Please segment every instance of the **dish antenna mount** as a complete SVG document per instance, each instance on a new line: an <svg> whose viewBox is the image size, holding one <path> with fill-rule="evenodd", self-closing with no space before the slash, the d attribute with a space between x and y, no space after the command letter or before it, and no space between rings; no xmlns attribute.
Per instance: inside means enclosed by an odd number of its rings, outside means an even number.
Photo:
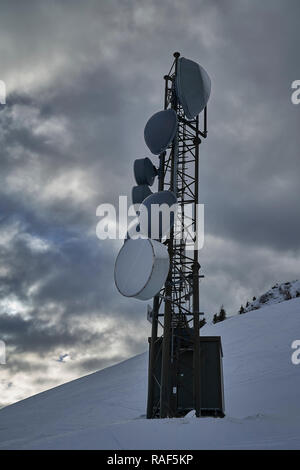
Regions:
<svg viewBox="0 0 300 470"><path fill-rule="evenodd" d="M201 416L200 393L200 326L199 293L200 266L198 260L198 250L187 249L187 241L184 235L181 239L176 237L177 230L186 231L186 226L172 228L167 243L170 259L170 268L167 280L160 292L153 300L152 319L152 327L150 345L148 387L147 418L164 418L184 415L187 411L180 409L180 394L184 388L183 379L178 374L183 349L187 344L193 352L194 372L192 391L194 398L192 406L197 416ZM168 74L164 76L165 85L164 110L172 110L177 116L177 129L171 144L160 156L158 189L172 191L177 197L178 208L181 213L181 221L183 225L186 205L192 205L193 209L190 224L196 234L197 214L196 206L199 202L199 148L201 141L207 137L207 107L202 108L210 93L210 82L205 71L205 84L202 79L200 67L194 62L181 59L179 53L175 52L172 66ZM197 106L201 114L202 128L201 130L199 115L192 116ZM196 105L192 106L191 98L193 94L199 97ZM203 93L205 85L209 83L209 90L205 90L205 97ZM162 336L158 335L159 324L162 328ZM162 352L158 355L158 347L162 347Z"/></svg>
<svg viewBox="0 0 300 470"><path fill-rule="evenodd" d="M165 89L164 100L164 109L156 113L147 121L144 132L145 142L152 155L157 155L159 161L158 172L148 159L138 159L133 166L137 185L132 192L133 203L140 204L139 210L140 214L155 202L171 204L173 198L177 203L177 207L180 217L175 223L171 220L169 233L159 228L159 237L147 245L147 239L126 242L117 260L115 272L116 284L121 294L145 300L154 295L151 316L152 329L149 341L150 351L149 360L147 418L161 418L182 416L194 408L197 418L203 414L204 396L217 396L209 390L203 391L203 382L219 384L220 405L213 410L215 415L223 416L223 397L221 373L213 379L202 380L203 372L212 370L201 360L200 349L200 337L199 280L203 277L200 273L197 244L191 244L187 234L190 228L197 235L199 192L199 147L203 139L207 138L207 104L211 89L210 78L204 69L194 61L180 57L179 53L175 52L170 72L164 76ZM201 337L202 348L216 344L216 364L222 365L220 337ZM158 178L158 192L153 194L149 187L153 184L157 172ZM153 265L159 274L154 278L150 273ZM187 206L192 209L189 213L189 226L187 226ZM208 407L205 414L212 414L212 408ZM211 364L211 348L207 352ZM132 268L128 279L128 265ZM137 260L137 251L141 254ZM187 357L189 362L186 368Z"/></svg>

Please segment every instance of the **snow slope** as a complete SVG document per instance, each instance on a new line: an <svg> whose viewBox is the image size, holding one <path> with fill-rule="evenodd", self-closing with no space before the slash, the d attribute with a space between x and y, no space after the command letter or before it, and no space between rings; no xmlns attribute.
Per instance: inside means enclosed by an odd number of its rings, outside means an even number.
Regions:
<svg viewBox="0 0 300 470"><path fill-rule="evenodd" d="M259 298L247 303L246 307L244 309L244 313L254 310L260 309L265 306L283 302L290 299L300 297L300 281L296 280L295 281L276 284L270 289L265 293L259 297Z"/></svg>
<svg viewBox="0 0 300 470"><path fill-rule="evenodd" d="M39 394L0 410L0 449L93 449L97 448L110 449L199 449L300 449L300 367L291 363L291 343L296 339L300 339L300 299L296 298L241 315L236 316L216 325L207 325L200 331L206 335L221 335L223 344L226 412L226 418L206 418L198 419L191 415L181 419L148 420L144 418L146 403L147 354L140 355L114 366Z"/></svg>

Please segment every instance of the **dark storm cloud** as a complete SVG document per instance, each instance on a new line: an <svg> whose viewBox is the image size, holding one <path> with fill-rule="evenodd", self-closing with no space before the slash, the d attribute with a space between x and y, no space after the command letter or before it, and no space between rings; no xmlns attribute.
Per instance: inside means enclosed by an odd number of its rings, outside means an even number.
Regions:
<svg viewBox="0 0 300 470"><path fill-rule="evenodd" d="M296 57L297 20L291 16L297 4L293 3L284 11L280 2L274 2L271 6L251 9L250 4L241 2L242 6L232 9L231 21L223 23L224 46L220 65L226 59L221 73L215 75L215 93L211 110L211 122L213 141L210 147L208 157L202 166L202 182L203 190L208 202L207 216L208 230L237 240L248 245L272 247L277 250L293 249L298 252L300 223L297 214L297 202L299 195L299 112L290 102L290 84L298 72ZM216 207L219 190L222 194L222 211ZM221 162L222 172L218 171L218 161ZM211 154L213 161L209 162Z"/></svg>
<svg viewBox="0 0 300 470"><path fill-rule="evenodd" d="M20 315L10 316L12 315L2 314L0 321L1 335L8 345L14 344L14 353L34 352L38 353L42 356L50 351L55 347L68 347L74 344L87 345L96 339L100 341L104 334L98 334L94 333L88 328L76 329L72 329L72 325L65 324L60 320L59 325L53 325L49 322L43 321L39 319L24 320ZM8 360L10 366L10 361Z"/></svg>
<svg viewBox="0 0 300 470"><path fill-rule="evenodd" d="M113 267L118 245L96 239L96 207L103 202L117 203L119 194L129 194L133 184L132 165L135 158L149 155L142 138L144 125L150 115L163 107L163 76L168 70L175 50L201 63L212 77L212 94L209 105L209 134L201 149L200 198L205 205L206 243L200 258L207 276L202 289L202 310L213 314L222 302L234 313L240 302L284 277L297 277L299 254L299 107L291 105L291 82L300 78L297 58L299 2L230 0L215 1L123 1L51 2L31 0L27 2L2 2L0 22L0 79L7 81L7 104L0 112L1 169L0 178L0 291L1 295L0 332L8 340L9 356L7 380L17 383L14 375L25 371L36 389L26 388L28 394L48 383L36 372L42 356L49 386L55 384L57 370L87 372L107 365L144 350L149 329L145 317L146 303L120 298L113 284ZM67 361L58 361L62 354Z"/></svg>

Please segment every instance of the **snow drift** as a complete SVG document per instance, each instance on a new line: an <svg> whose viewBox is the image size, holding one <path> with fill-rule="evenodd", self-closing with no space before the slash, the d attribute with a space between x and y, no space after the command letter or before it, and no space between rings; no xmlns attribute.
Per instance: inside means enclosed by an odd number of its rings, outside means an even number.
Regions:
<svg viewBox="0 0 300 470"><path fill-rule="evenodd" d="M226 418L222 419L214 418L195 419L192 412L184 418L157 420L145 420L147 376L147 352L114 366L39 394L0 410L0 448L5 449L202 449L300 449L300 365L293 365L291 357L294 350L290 347L293 341L300 338L300 298L295 298L232 317L221 323L205 326L200 332L205 335L221 335L223 344Z"/></svg>

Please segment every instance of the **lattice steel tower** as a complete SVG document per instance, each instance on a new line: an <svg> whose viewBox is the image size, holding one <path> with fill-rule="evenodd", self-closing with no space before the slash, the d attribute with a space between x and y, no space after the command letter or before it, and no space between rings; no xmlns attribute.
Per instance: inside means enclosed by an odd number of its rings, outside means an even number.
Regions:
<svg viewBox="0 0 300 470"><path fill-rule="evenodd" d="M165 86L164 109L174 108L178 118L178 129L175 137L168 149L159 156L160 160L158 183L158 190L170 190L176 193L181 222L172 228L169 237L165 242L167 244L170 258L170 271L166 282L163 288L153 301L152 322L152 329L150 342L148 388L147 418L163 417L172 417L184 415L187 411L180 403L180 397L187 383L192 384L192 395L193 407L196 411L196 416L201 416L200 377L200 322L199 299L199 281L201 277L197 246L190 247L194 240L189 236L189 232L197 233L199 220L197 206L199 202L199 147L202 139L207 138L207 107L201 112L202 130L200 130L199 115L192 121L187 120L175 93L175 83L179 53L175 52L174 61L168 75L164 76ZM183 352L188 349L193 351L193 366L190 377L181 378ZM162 336L157 335L159 324L162 328ZM189 214L185 213L189 206ZM178 230L182 236L178 238Z"/></svg>

